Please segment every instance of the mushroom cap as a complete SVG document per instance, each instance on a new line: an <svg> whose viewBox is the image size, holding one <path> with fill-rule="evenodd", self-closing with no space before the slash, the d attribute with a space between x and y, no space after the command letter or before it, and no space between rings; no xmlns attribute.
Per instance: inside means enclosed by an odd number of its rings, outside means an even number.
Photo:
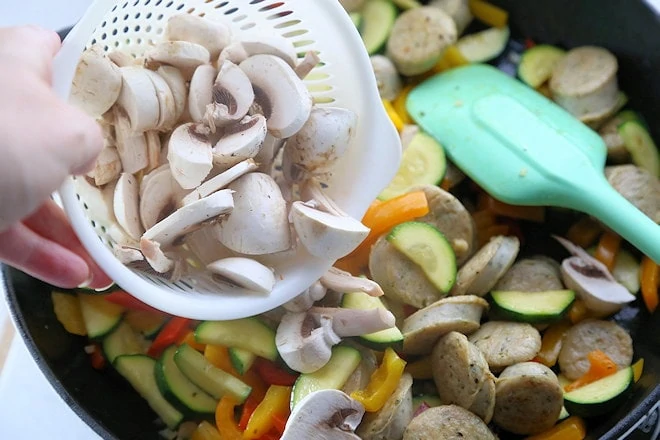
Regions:
<svg viewBox="0 0 660 440"><path fill-rule="evenodd" d="M255 55L263 54L275 56L286 62L292 69L296 68L298 61L296 49L291 40L285 37L269 32L252 30L244 33L240 37L240 43L248 57Z"/></svg>
<svg viewBox="0 0 660 440"><path fill-rule="evenodd" d="M288 138L300 130L308 119L312 106L312 97L302 81L288 64L276 55L253 55L240 63L240 68L246 73L252 84L255 94L255 100L260 106L268 122L268 129L271 134L279 138Z"/></svg>
<svg viewBox="0 0 660 440"><path fill-rule="evenodd" d="M142 225L145 229L149 229L161 220L174 212L185 192L176 181L172 175L169 166L165 165L152 171L143 178L140 189L140 201L139 212Z"/></svg>
<svg viewBox="0 0 660 440"><path fill-rule="evenodd" d="M250 255L270 254L288 249L291 244L291 238L287 215L286 203L278 186L270 176L262 173L250 173L242 176L230 184L228 188L234 192L234 208L231 214L221 221L216 227L218 239L225 246L239 253Z"/></svg>
<svg viewBox="0 0 660 440"><path fill-rule="evenodd" d="M175 67L166 65L158 68L156 72L163 78L169 87L173 97L174 102L175 114L173 118L175 122L179 120L186 109L187 101L187 95L188 91L185 78L184 77L180 70Z"/></svg>
<svg viewBox="0 0 660 440"><path fill-rule="evenodd" d="M257 170L258 166L253 159L247 159L247 160L240 162L223 172L206 181L183 198L182 203L185 205L193 202L209 195L219 190L224 188L232 182L242 176L250 172Z"/></svg>
<svg viewBox="0 0 660 440"><path fill-rule="evenodd" d="M242 119L248 112L254 101L254 92L250 80L240 67L230 61L225 61L221 63L212 90L213 97L211 106L207 108L206 118L212 126L223 126L229 123Z"/></svg>
<svg viewBox="0 0 660 440"><path fill-rule="evenodd" d="M159 118L156 128L160 130L168 130L176 123L176 108L173 93L168 84L163 77L156 72L145 69L154 86L158 100L159 108Z"/></svg>
<svg viewBox="0 0 660 440"><path fill-rule="evenodd" d="M275 285L275 276L272 270L253 259L241 257L231 257L221 259L207 265L208 270L227 279L241 287L260 293L270 293Z"/></svg>
<svg viewBox="0 0 660 440"><path fill-rule="evenodd" d="M117 105L123 109L126 113L130 122L130 128L135 132L142 132L154 129L158 127L160 115L160 105L154 82L152 81L148 70L137 66L127 66L119 69L122 77L122 86L121 91L117 100Z"/></svg>
<svg viewBox="0 0 660 440"><path fill-rule="evenodd" d="M188 123L179 126L175 129L170 138L168 145L168 153L167 157L169 161L172 174L182 188L187 189L197 188L208 175L213 166L212 147L207 135L203 132L203 127L193 123Z"/></svg>
<svg viewBox="0 0 660 440"><path fill-rule="evenodd" d="M213 100L213 86L217 73L215 68L209 64L204 64L196 68L189 85L188 104L188 110L193 122L202 122L205 117L207 106L211 104Z"/></svg>
<svg viewBox="0 0 660 440"><path fill-rule="evenodd" d="M137 180L132 174L126 173L122 173L117 181L115 188L113 206L115 216L118 222L132 239L139 240L144 231L139 218L139 185Z"/></svg>
<svg viewBox="0 0 660 440"><path fill-rule="evenodd" d="M147 150L147 143L145 135L141 132L137 133L133 131L130 125L130 120L123 110L116 107L114 113L116 122L115 125L115 130L117 141L117 152L121 161L123 171L129 173L133 174L149 166Z"/></svg>
<svg viewBox="0 0 660 440"><path fill-rule="evenodd" d="M213 148L213 160L214 164L226 169L235 165L245 160L255 157L259 152L267 134L266 119L261 115L257 115L251 116L247 116L237 123L227 126L224 132L224 136L217 142Z"/></svg>
<svg viewBox="0 0 660 440"><path fill-rule="evenodd" d="M206 17L202 17L186 13L182 13L171 16L168 20L165 31L165 38L172 41L186 41L198 44L205 47L209 52L211 59L216 59L224 48L230 44L232 36L231 27L223 21L216 20Z"/></svg>
<svg viewBox="0 0 660 440"><path fill-rule="evenodd" d="M188 41L164 41L156 44L145 54L147 67L158 67L162 65L170 65L179 69L186 79L190 79L197 67L203 64L207 64L211 61L209 52L204 46Z"/></svg>
<svg viewBox="0 0 660 440"><path fill-rule="evenodd" d="M84 111L92 117L99 117L105 113L113 106L120 94L122 86L122 76L119 69L104 53L101 47L96 44L83 52L73 78L71 92L69 99L71 103Z"/></svg>

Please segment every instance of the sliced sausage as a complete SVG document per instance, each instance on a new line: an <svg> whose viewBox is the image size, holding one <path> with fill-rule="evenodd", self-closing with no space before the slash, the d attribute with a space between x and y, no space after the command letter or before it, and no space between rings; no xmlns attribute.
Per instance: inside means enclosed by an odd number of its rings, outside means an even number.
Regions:
<svg viewBox="0 0 660 440"><path fill-rule="evenodd" d="M429 4L429 6L437 7L443 10L452 17L456 25L458 35L461 35L468 25L472 22L473 18L469 5L468 0L432 0Z"/></svg>
<svg viewBox="0 0 660 440"><path fill-rule="evenodd" d="M495 435L491 432L486 424L478 417L471 412L459 406L453 405L443 405L436 407L430 408L424 411L413 419L406 429L403 436L403 440L496 440Z"/></svg>
<svg viewBox="0 0 660 440"><path fill-rule="evenodd" d="M399 72L403 75L409 76L421 74L431 69L440 59L447 47L455 43L457 39L457 31L455 23L450 16L439 8L425 6L407 10L398 16L392 28L387 45L387 55L395 64Z"/></svg>
<svg viewBox="0 0 660 440"><path fill-rule="evenodd" d="M358 366L350 376L344 385L341 390L348 395L355 391L366 388L370 380L371 376L376 370L378 367L378 362L373 351L368 349L359 349L362 355L362 359Z"/></svg>
<svg viewBox="0 0 660 440"><path fill-rule="evenodd" d="M559 290L564 289L561 279L561 275L558 263L546 258L528 258L516 262L502 277L492 290L505 291L510 291L533 292Z"/></svg>
<svg viewBox="0 0 660 440"><path fill-rule="evenodd" d="M503 275L512 265L517 257L520 245L518 238L513 236L496 236L481 248L458 272L456 282L450 293L452 295L461 295L470 294L482 296L488 293Z"/></svg>
<svg viewBox="0 0 660 440"><path fill-rule="evenodd" d="M401 78L394 64L390 59L383 55L372 55L370 59L373 71L375 75L380 97L383 99L392 101L398 96L402 88Z"/></svg>
<svg viewBox="0 0 660 440"><path fill-rule="evenodd" d="M474 401L469 410L482 419L485 423L489 423L492 419L496 402L496 378L491 372L487 372L486 377L481 388L476 396Z"/></svg>
<svg viewBox="0 0 660 440"><path fill-rule="evenodd" d="M563 391L555 374L547 367L537 362L524 362L506 368L499 376L496 386L496 401L493 421L499 426L508 431L518 434L527 435L542 432L552 427L557 421L563 405Z"/></svg>
<svg viewBox="0 0 660 440"><path fill-rule="evenodd" d="M428 279L419 265L394 248L386 239L386 234L379 238L371 249L369 261L369 270L374 281L380 285L384 292L386 297L418 308L422 308L440 299L443 295Z"/></svg>
<svg viewBox="0 0 660 440"><path fill-rule="evenodd" d="M404 373L401 378L397 387L393 394L389 397L384 406L379 411L371 413L369 412L365 413L361 423L356 432L362 440L397 440L402 438L404 431L413 417L412 390L413 379L410 374Z"/></svg>
<svg viewBox="0 0 660 440"><path fill-rule="evenodd" d="M429 354L439 337L451 331L455 331L468 335L479 328L482 314L488 308L488 304L483 298L471 295L463 295L461 296L444 298L414 313L404 320L401 330L404 336L403 351L408 354Z"/></svg>
<svg viewBox="0 0 660 440"><path fill-rule="evenodd" d="M645 170L633 165L623 165L609 166L605 168L605 176L613 188L655 222L660 224L660 180Z"/></svg>
<svg viewBox="0 0 660 440"><path fill-rule="evenodd" d="M587 355L590 351L601 350L620 368L628 367L632 363L633 350L632 339L627 331L614 322L601 320L587 320L579 323L570 328L563 340L562 347L559 354L558 362L563 375L574 381L587 372L590 366Z"/></svg>
<svg viewBox="0 0 660 440"><path fill-rule="evenodd" d="M457 332L450 332L439 339L432 352L431 359L434 380L438 393L443 404L455 404L468 409L473 404L483 384L488 378L488 365L483 355L475 345L470 343L465 335Z"/></svg>
<svg viewBox="0 0 660 440"><path fill-rule="evenodd" d="M480 349L493 372L498 372L511 365L533 359L541 348L541 337L539 331L529 324L503 321L489 321L481 326L479 330L469 336L469 341L474 344Z"/></svg>
<svg viewBox="0 0 660 440"><path fill-rule="evenodd" d="M607 150L607 158L609 162L619 164L627 162L630 162L630 154L623 140L618 131L618 127L625 121L617 115L612 118L601 127L598 132L605 143Z"/></svg>
<svg viewBox="0 0 660 440"><path fill-rule="evenodd" d="M476 241L476 229L471 215L462 203L453 195L437 186L431 185L419 185L410 190L424 190L429 207L429 214L416 220L434 225L443 234L452 246L456 257L457 264L460 266L473 254Z"/></svg>

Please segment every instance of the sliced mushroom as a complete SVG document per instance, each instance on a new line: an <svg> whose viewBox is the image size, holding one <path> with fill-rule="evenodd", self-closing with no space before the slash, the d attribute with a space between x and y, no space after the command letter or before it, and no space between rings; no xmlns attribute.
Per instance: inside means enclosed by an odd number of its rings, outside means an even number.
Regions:
<svg viewBox="0 0 660 440"><path fill-rule="evenodd" d="M248 58L248 54L239 40L232 42L222 50L219 56L217 63L219 66L227 61L231 62L235 64L239 64L243 61Z"/></svg>
<svg viewBox="0 0 660 440"><path fill-rule="evenodd" d="M248 57L256 55L270 55L275 56L283 60L294 70L297 65L297 52L291 40L271 32L259 31L253 31L251 32L245 32L240 38L240 42Z"/></svg>
<svg viewBox="0 0 660 440"><path fill-rule="evenodd" d="M217 74L216 69L211 65L205 64L199 66L195 71L190 82L188 98L188 110L193 122L203 122L205 115L207 106L211 104L213 100L213 85Z"/></svg>
<svg viewBox="0 0 660 440"><path fill-rule="evenodd" d="M127 66L119 69L122 77L122 84L121 91L117 100L117 105L124 109L130 122L130 128L135 132L142 132L158 128L160 113L160 105L157 92L148 70L137 66Z"/></svg>
<svg viewBox="0 0 660 440"><path fill-rule="evenodd" d="M323 275L320 281L326 288L343 293L354 291L359 291L369 294L367 295L378 297L383 295L383 291L377 283L367 278L353 276L349 273L336 268L332 267Z"/></svg>
<svg viewBox="0 0 660 440"><path fill-rule="evenodd" d="M211 59L216 59L224 48L230 44L232 35L231 28L227 23L186 13L171 16L168 20L165 29L165 38L171 41L186 41L198 44L205 47L209 51Z"/></svg>
<svg viewBox="0 0 660 440"><path fill-rule="evenodd" d="M311 392L296 405L288 419L285 429L280 440L316 439L321 440L361 440L354 432L360 423L365 411L364 406L341 391L328 389Z"/></svg>
<svg viewBox="0 0 660 440"><path fill-rule="evenodd" d="M240 68L246 73L252 84L255 94L255 101L260 107L268 123L268 131L274 136L281 138L289 138L301 129L309 117L312 106L312 96L290 65L278 57L271 55L255 55L248 58L240 64Z"/></svg>
<svg viewBox="0 0 660 440"><path fill-rule="evenodd" d="M264 142L267 133L266 120L262 115L256 115L252 116L247 116L237 123L227 126L224 132L224 136L213 146L213 163L223 169L227 169L241 162L256 156Z"/></svg>
<svg viewBox="0 0 660 440"><path fill-rule="evenodd" d="M126 246L116 245L112 247L112 251L116 258L123 264L129 264L145 260L142 252L138 249Z"/></svg>
<svg viewBox="0 0 660 440"><path fill-rule="evenodd" d="M279 187L270 176L260 173L248 173L237 179L229 185L229 190L235 192L234 196L235 204L232 213L220 223L216 227L218 239L223 245L237 252L248 255L268 254L286 250L291 246L291 236L287 218L286 203L282 197Z"/></svg>
<svg viewBox="0 0 660 440"><path fill-rule="evenodd" d="M297 76L301 79L305 79L311 72L320 62L320 59L315 51L309 51L305 53L304 58L297 65L294 70Z"/></svg>
<svg viewBox="0 0 660 440"><path fill-rule="evenodd" d="M273 170L275 161L275 160L284 144L285 140L277 138L269 134L267 134L263 144L254 160L259 164L259 171L269 174L277 170Z"/></svg>
<svg viewBox="0 0 660 440"><path fill-rule="evenodd" d="M327 288L320 283L320 281L317 281L308 288L293 299L282 305L288 312L303 312L308 310L313 306L315 302L324 298L327 292Z"/></svg>
<svg viewBox="0 0 660 440"><path fill-rule="evenodd" d="M113 207L116 219L122 228L135 240L139 240L144 231L139 218L139 184L133 175L128 173L122 173L119 178L115 187Z"/></svg>
<svg viewBox="0 0 660 440"><path fill-rule="evenodd" d="M189 249L194 259L198 260L202 267L221 259L237 256L234 252L225 247L215 239L213 230L211 226L204 226L201 228L186 235L184 239L185 246Z"/></svg>
<svg viewBox="0 0 660 440"><path fill-rule="evenodd" d="M324 307L311 307L307 312L316 318L318 324L326 317L332 319L332 327L335 333L340 337L346 337L359 336L372 333L391 328L395 326L395 316L390 312L381 308L370 309L366 310Z"/></svg>
<svg viewBox="0 0 660 440"><path fill-rule="evenodd" d="M182 203L185 205L193 202L209 195L219 190L224 188L238 178L250 172L257 170L258 166L253 159L248 159L235 165L227 170L208 180L184 197Z"/></svg>
<svg viewBox="0 0 660 440"><path fill-rule="evenodd" d="M145 54L146 60L146 65L151 68L156 68L162 65L168 65L173 66L179 69L186 79L190 79L197 67L210 62L210 56L209 52L204 46L194 43L186 41L164 41L156 44Z"/></svg>
<svg viewBox="0 0 660 440"><path fill-rule="evenodd" d="M408 373L404 373L399 381L396 389L388 399L383 407L379 411L366 413L357 431L362 440L370 440L401 439L406 428L413 418L412 389L413 381L412 376Z"/></svg>
<svg viewBox="0 0 660 440"><path fill-rule="evenodd" d="M174 243L177 239L186 234L200 228L203 224L214 220L221 215L231 212L233 205L233 201L231 191L227 190L221 190L210 196L185 206L179 209L150 228L143 234L142 239L157 241L162 246L168 246Z"/></svg>
<svg viewBox="0 0 660 440"><path fill-rule="evenodd" d="M206 266L211 272L224 278L236 285L240 287L260 293L270 293L275 285L275 276L272 270L258 262L249 258L237 257L231 257L218 260Z"/></svg>
<svg viewBox="0 0 660 440"><path fill-rule="evenodd" d="M175 122L180 120L186 108L187 102L187 95L188 91L185 78L184 77L180 70L172 66L161 66L156 71L165 81L171 90L174 102L175 113L173 117Z"/></svg>
<svg viewBox="0 0 660 440"><path fill-rule="evenodd" d="M172 174L183 189L192 189L198 187L207 176L213 167L212 147L208 137L208 133L205 127L201 125L192 123L188 123L179 126L175 129L170 138L168 145L168 153L167 157L169 161Z"/></svg>
<svg viewBox="0 0 660 440"><path fill-rule="evenodd" d="M477 252L458 272L456 282L450 293L452 295L461 295L470 294L482 296L488 293L497 282L511 266L517 257L520 245L518 238L514 236L497 236L492 239Z"/></svg>
<svg viewBox="0 0 660 440"><path fill-rule="evenodd" d="M401 330L404 336L403 351L408 354L425 354L430 353L437 340L443 335L453 331L468 335L479 328L482 315L488 308L488 303L483 298L471 295L460 295L462 296L444 298L414 313L405 319Z"/></svg>
<svg viewBox="0 0 660 440"><path fill-rule="evenodd" d="M335 333L332 327L332 318L326 316L321 318L318 327L314 316L305 312L299 313L289 313L284 315L277 329L276 336L276 344L280 355L284 361L290 368L301 373L311 373L323 367L329 360L331 356L331 348L340 342L341 338Z"/></svg>
<svg viewBox="0 0 660 440"><path fill-rule="evenodd" d="M140 190L140 219L145 230L150 228L157 223L174 212L179 205L185 191L180 186L173 177L168 165L165 165L151 172L144 177L141 183Z"/></svg>
<svg viewBox="0 0 660 440"><path fill-rule="evenodd" d="M136 133L131 129L130 122L123 110L115 107L115 119L116 123L115 127L117 146L117 152L121 161L123 171L129 173L133 174L145 168L149 165L148 158L146 136L142 133Z"/></svg>
<svg viewBox="0 0 660 440"><path fill-rule="evenodd" d="M291 219L298 237L305 248L314 256L331 260L336 260L352 252L366 237L369 233L370 229L354 218L334 215L314 208L300 201L295 201L291 209Z"/></svg>
<svg viewBox="0 0 660 440"><path fill-rule="evenodd" d="M119 50L113 50L106 55L115 65L119 67L123 67L137 64L136 63L136 59L127 53L123 51Z"/></svg>
<svg viewBox="0 0 660 440"><path fill-rule="evenodd" d="M578 296L584 303L588 309L602 316L606 316L616 312L636 298L621 284L616 281L605 265L590 255L583 249L560 237L555 237L573 256L563 260L561 266L562 279L567 288L575 291Z"/></svg>
<svg viewBox="0 0 660 440"><path fill-rule="evenodd" d="M225 61L220 66L219 70L212 88L212 104L208 106L204 117L208 122L212 130L240 120L246 115L254 101L255 93L249 78L243 70L237 65L229 61Z"/></svg>
<svg viewBox="0 0 660 440"><path fill-rule="evenodd" d="M357 127L357 115L349 109L333 107L314 107L311 111L307 120L299 131L286 142L283 154L283 168L285 175L289 180L296 181L311 175L316 175L326 173L332 169L349 147Z"/></svg>
<svg viewBox="0 0 660 440"><path fill-rule="evenodd" d="M162 148L159 134L155 131L150 131L145 133L147 148L148 164L144 171L149 172L159 167L160 166L161 158L160 157Z"/></svg>
<svg viewBox="0 0 660 440"><path fill-rule="evenodd" d="M161 244L156 241L145 238L140 239L140 248L145 258L151 267L158 273L166 273L172 271L176 263L166 255L161 248Z"/></svg>
<svg viewBox="0 0 660 440"><path fill-rule="evenodd" d="M105 146L97 158L94 169L93 169L88 176L93 178L96 185L101 186L106 184L116 179L120 174L122 170L122 164L117 149L113 146Z"/></svg>
<svg viewBox="0 0 660 440"><path fill-rule="evenodd" d="M145 69L154 86L158 100L159 106L159 118L156 129L165 131L171 129L177 121L176 108L173 93L165 79L156 72Z"/></svg>
<svg viewBox="0 0 660 440"><path fill-rule="evenodd" d="M69 99L72 104L78 107L93 117L99 117L108 111L118 99L122 86L122 76L119 69L110 59L105 56L102 48L96 44L85 50L82 54L72 82L71 93Z"/></svg>

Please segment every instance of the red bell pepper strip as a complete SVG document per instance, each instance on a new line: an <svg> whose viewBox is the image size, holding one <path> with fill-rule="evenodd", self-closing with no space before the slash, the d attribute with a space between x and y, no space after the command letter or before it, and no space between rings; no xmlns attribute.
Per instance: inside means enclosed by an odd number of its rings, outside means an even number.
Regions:
<svg viewBox="0 0 660 440"><path fill-rule="evenodd" d="M289 414L281 414L275 413L271 415L273 426L273 431L276 431L281 436L285 429Z"/></svg>
<svg viewBox="0 0 660 440"><path fill-rule="evenodd" d="M102 296L108 301L122 306L127 309L147 311L159 313L164 313L157 309L145 303L133 296L126 292L122 290L117 290Z"/></svg>
<svg viewBox="0 0 660 440"><path fill-rule="evenodd" d="M273 362L263 358L257 358L253 366L258 375L269 385L292 386L298 377L298 375L290 373L283 369Z"/></svg>
<svg viewBox="0 0 660 440"><path fill-rule="evenodd" d="M100 344L96 343L94 345L94 350L89 354L91 363L93 368L98 370L102 370L106 364L106 359L101 348Z"/></svg>
<svg viewBox="0 0 660 440"><path fill-rule="evenodd" d="M159 333L149 348L147 352L148 355L154 357L159 357L164 350L171 345L176 344L184 337L189 328L191 320L187 318L177 317L172 317Z"/></svg>
<svg viewBox="0 0 660 440"><path fill-rule="evenodd" d="M252 415L262 399L264 395L256 397L254 394L250 394L243 405L243 407L238 425L239 429L243 431L245 430Z"/></svg>

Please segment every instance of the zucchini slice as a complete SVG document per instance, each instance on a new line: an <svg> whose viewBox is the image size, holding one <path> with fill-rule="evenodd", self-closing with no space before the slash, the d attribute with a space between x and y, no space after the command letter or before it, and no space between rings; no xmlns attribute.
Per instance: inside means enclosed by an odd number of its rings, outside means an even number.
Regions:
<svg viewBox="0 0 660 440"><path fill-rule="evenodd" d="M78 294L82 316L87 330L88 338L93 339L100 338L112 332L119 324L122 320L125 308L105 300L104 295L79 293Z"/></svg>
<svg viewBox="0 0 660 440"><path fill-rule="evenodd" d="M205 357L205 356L187 344L183 344L176 351L174 355L174 361L181 371L190 381L215 398L220 399L226 394L231 396L236 400L238 404L242 404L251 392L251 387L232 375L212 365Z"/></svg>
<svg viewBox="0 0 660 440"><path fill-rule="evenodd" d="M291 409L307 395L315 391L326 389L341 389L360 363L362 359L361 353L355 348L342 345L333 346L331 357L327 364L318 370L312 373L304 373L299 376L293 386L291 404Z"/></svg>
<svg viewBox="0 0 660 440"><path fill-rule="evenodd" d="M104 338L102 345L103 345L103 351L108 361L112 363L120 356L124 355L145 354L144 346L141 343L138 336L126 322L122 322L120 325Z"/></svg>
<svg viewBox="0 0 660 440"><path fill-rule="evenodd" d="M503 27L494 27L478 32L466 35L462 37L456 42L456 46L464 57L471 63L484 63L492 60L498 57L505 49L509 40L510 31L507 25Z"/></svg>
<svg viewBox="0 0 660 440"><path fill-rule="evenodd" d="M389 0L368 0L362 9L362 21L360 29L361 37L369 55L372 55L381 51L388 39L393 25L397 17L397 7Z"/></svg>
<svg viewBox="0 0 660 440"><path fill-rule="evenodd" d="M491 296L493 305L493 312L505 319L509 319L514 321L534 323L550 323L560 320L568 311L575 299L575 293L571 290L552 290L554 291L531 292L509 291L495 291L491 292Z"/></svg>
<svg viewBox="0 0 660 440"><path fill-rule="evenodd" d="M517 71L518 77L529 86L536 89L550 79L553 70L556 64L564 57L566 52L562 49L551 45L541 44L525 50L522 55Z"/></svg>
<svg viewBox="0 0 660 440"><path fill-rule="evenodd" d="M241 348L229 347L228 350L228 354L232 365L240 375L244 375L251 367L255 361L257 357L257 355L251 352Z"/></svg>
<svg viewBox="0 0 660 440"><path fill-rule="evenodd" d="M174 344L165 350L156 364L155 371L156 381L161 392L169 402L187 415L193 417L202 417L213 416L217 407L218 401L197 386L184 375L176 364L174 358L177 348Z"/></svg>
<svg viewBox="0 0 660 440"><path fill-rule="evenodd" d="M457 272L456 259L455 254L451 245L440 231L432 225L423 222L411 221L396 225L386 238L395 248L419 265L431 283L441 292L448 293L455 284Z"/></svg>
<svg viewBox="0 0 660 440"><path fill-rule="evenodd" d="M198 342L205 344L213 344L239 348L243 349L262 357L274 361L279 357L275 341L275 332L256 317L224 321L205 321L198 326L195 332L195 337Z"/></svg>
<svg viewBox="0 0 660 440"><path fill-rule="evenodd" d="M396 349L401 348L403 341L403 334L397 326L373 333L362 335L357 338L362 344L372 349L379 351L383 351L390 346ZM348 309L368 310L373 309L387 309L379 297L373 297L363 292L348 292L343 295L341 306Z"/></svg>
<svg viewBox="0 0 660 440"><path fill-rule="evenodd" d="M125 319L128 324L135 331L141 334L145 337L151 339L155 337L163 326L169 319L168 315L153 313L153 312L138 310L129 310L126 314Z"/></svg>
<svg viewBox="0 0 660 440"><path fill-rule="evenodd" d="M618 132L622 139L631 156L633 163L639 167L646 170L655 177L660 177L660 154L657 147L646 128L638 120L632 120L622 123L618 128Z"/></svg>
<svg viewBox="0 0 660 440"><path fill-rule="evenodd" d="M144 355L123 355L116 358L114 364L117 370L147 402L154 412L161 418L168 428L174 429L183 421L184 415L169 403L161 393L157 384L154 373L156 364L156 360Z"/></svg>
<svg viewBox="0 0 660 440"><path fill-rule="evenodd" d="M634 375L632 367L626 367L613 374L564 394L564 405L569 414L584 417L592 417L602 415L620 406L628 397L634 383Z"/></svg>

